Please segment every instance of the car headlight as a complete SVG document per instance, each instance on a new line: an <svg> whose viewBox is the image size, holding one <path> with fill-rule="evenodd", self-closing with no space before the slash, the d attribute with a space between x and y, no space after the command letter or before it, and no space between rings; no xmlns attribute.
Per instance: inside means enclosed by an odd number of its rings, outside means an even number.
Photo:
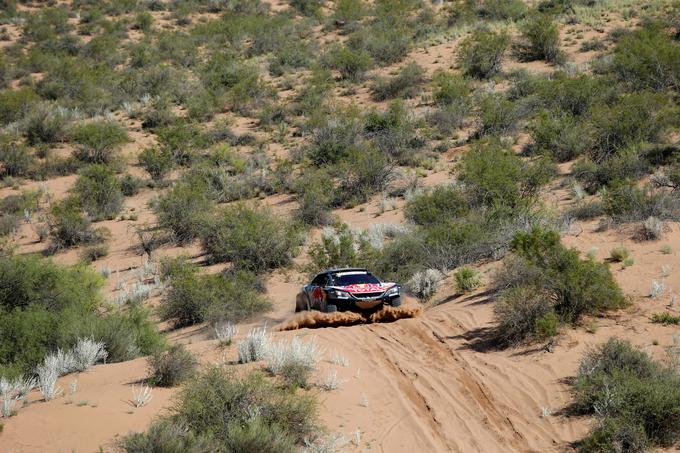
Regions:
<svg viewBox="0 0 680 453"><path fill-rule="evenodd" d="M400 290L398 286L395 286L387 291L385 294L386 297L394 296L399 295L400 291Z"/></svg>
<svg viewBox="0 0 680 453"><path fill-rule="evenodd" d="M350 297L349 293L344 291L338 290L334 290L330 292L331 296L337 299L349 299Z"/></svg>

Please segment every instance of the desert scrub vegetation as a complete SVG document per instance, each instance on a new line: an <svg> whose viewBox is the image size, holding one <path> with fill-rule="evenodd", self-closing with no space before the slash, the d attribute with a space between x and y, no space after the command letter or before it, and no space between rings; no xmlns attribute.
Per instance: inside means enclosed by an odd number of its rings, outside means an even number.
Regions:
<svg viewBox="0 0 680 453"><path fill-rule="evenodd" d="M121 441L120 446L129 453L178 447L182 450L228 452L255 451L294 452L305 439L317 434L316 402L312 396L293 392L270 381L262 373L257 371L242 377L232 375L222 368L215 366L203 371L180 391L176 404L169 414L153 423L147 432L129 435Z"/></svg>
<svg viewBox="0 0 680 453"><path fill-rule="evenodd" d="M544 60L548 62L555 63L564 58L560 50L560 36L558 26L549 15L538 14L527 20L521 28L522 36L522 42L516 44L516 50L522 58L529 60Z"/></svg>
<svg viewBox="0 0 680 453"><path fill-rule="evenodd" d="M246 271L226 271L221 274L200 275L198 266L182 258L165 261L163 275L168 287L159 307L159 313L162 319L169 320L177 327L206 322L214 324L227 321L238 322L270 308L270 303L262 295L262 286L256 276Z"/></svg>
<svg viewBox="0 0 680 453"><path fill-rule="evenodd" d="M617 448L626 451L640 451L671 446L676 443L680 435L677 424L680 395L678 388L679 377L675 368L656 362L646 353L636 348L626 341L612 337L605 343L586 353L582 359L573 387L574 401L571 409L574 413L593 415L599 420L586 438L579 442L579 447L582 451L591 452L612 451Z"/></svg>
<svg viewBox="0 0 680 453"><path fill-rule="evenodd" d="M79 176L72 189L72 192L77 199L82 208L93 220L112 219L121 211L123 203L123 195L120 181L111 167L99 164L95 164L85 167L79 171Z"/></svg>
<svg viewBox="0 0 680 453"><path fill-rule="evenodd" d="M502 63L504 55L510 44L510 39L505 32L497 32L486 29L479 29L472 32L472 34L460 43L458 53L457 62L465 74L471 77L483 79L489 78L499 74L502 68Z"/></svg>
<svg viewBox="0 0 680 453"><path fill-rule="evenodd" d="M206 214L211 210L213 203L208 196L205 187L200 185L194 185L181 181L155 200L153 206L160 227L169 231L177 243L186 243L198 237L205 223Z"/></svg>
<svg viewBox="0 0 680 453"><path fill-rule="evenodd" d="M148 359L148 364L150 375L148 379L149 383L154 386L167 387L171 387L176 386L190 379L196 372L198 363L195 357L181 344L177 344L169 347L166 351L158 351Z"/></svg>
<svg viewBox="0 0 680 453"><path fill-rule="evenodd" d="M70 139L77 143L78 147L74 154L77 159L83 162L97 164L108 164L113 162L117 157L118 148L130 139L124 127L115 121L102 120L75 125L69 132Z"/></svg>
<svg viewBox="0 0 680 453"><path fill-rule="evenodd" d="M162 342L159 334L144 312L139 310L112 311L104 307L100 291L103 282L101 276L83 265L63 266L35 256L8 256L0 258L2 288L13 288L0 294L0 374L7 375L30 372L50 353L59 349L79 348L76 338L90 338L96 342L101 342L108 353L108 361L127 360L137 355L150 352Z"/></svg>
<svg viewBox="0 0 680 453"><path fill-rule="evenodd" d="M580 258L578 251L562 246L558 232L535 228L529 232L517 233L511 243L512 254L493 278L493 287L499 292L495 302L494 313L498 323L497 334L500 341L505 344L516 344L528 340L539 340L555 335L560 324L576 324L584 314L598 315L607 310L624 307L627 302L606 264Z"/></svg>
<svg viewBox="0 0 680 453"><path fill-rule="evenodd" d="M262 209L251 209L242 204L226 207L208 220L200 236L202 246L211 262L229 262L236 268L259 273L289 264L303 242L302 231L298 225L275 217L272 212Z"/></svg>
<svg viewBox="0 0 680 453"><path fill-rule="evenodd" d="M381 101L398 97L407 98L415 97L420 89L420 85L424 82L424 70L421 66L414 62L410 62L398 71L400 72L389 78L376 78L371 88L372 98L377 101Z"/></svg>

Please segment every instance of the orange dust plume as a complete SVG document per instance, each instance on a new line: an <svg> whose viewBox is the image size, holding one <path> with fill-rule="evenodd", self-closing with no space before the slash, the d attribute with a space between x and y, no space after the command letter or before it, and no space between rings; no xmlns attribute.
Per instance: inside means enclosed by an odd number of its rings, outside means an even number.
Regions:
<svg viewBox="0 0 680 453"><path fill-rule="evenodd" d="M391 322L405 318L412 318L418 316L422 311L421 306L407 306L403 307L387 307L371 314L366 314L354 312L342 312L326 313L318 311L308 311L297 315L292 319L279 326L276 330L283 331L294 330L304 328L314 328L329 327L348 326L366 323Z"/></svg>

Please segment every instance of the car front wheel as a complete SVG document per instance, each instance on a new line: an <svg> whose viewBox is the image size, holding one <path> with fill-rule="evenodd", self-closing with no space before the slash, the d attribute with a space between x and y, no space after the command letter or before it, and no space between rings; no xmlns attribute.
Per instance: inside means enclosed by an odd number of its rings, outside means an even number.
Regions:
<svg viewBox="0 0 680 453"><path fill-rule="evenodd" d="M390 301L390 305L393 307L400 307L402 303L401 297L396 297Z"/></svg>

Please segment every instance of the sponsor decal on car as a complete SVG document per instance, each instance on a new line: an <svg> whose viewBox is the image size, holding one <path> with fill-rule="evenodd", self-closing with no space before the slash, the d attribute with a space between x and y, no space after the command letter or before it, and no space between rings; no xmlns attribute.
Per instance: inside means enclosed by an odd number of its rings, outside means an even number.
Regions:
<svg viewBox="0 0 680 453"><path fill-rule="evenodd" d="M338 289L349 292L349 293L358 294L366 293L383 292L391 288L395 284L374 284L356 284L340 287L335 287Z"/></svg>
<svg viewBox="0 0 680 453"><path fill-rule="evenodd" d="M318 303L323 301L325 297L325 292L319 287L315 287L312 292L312 297L315 303Z"/></svg>

